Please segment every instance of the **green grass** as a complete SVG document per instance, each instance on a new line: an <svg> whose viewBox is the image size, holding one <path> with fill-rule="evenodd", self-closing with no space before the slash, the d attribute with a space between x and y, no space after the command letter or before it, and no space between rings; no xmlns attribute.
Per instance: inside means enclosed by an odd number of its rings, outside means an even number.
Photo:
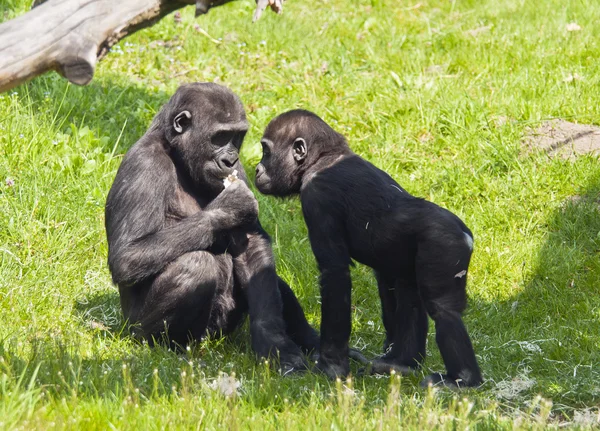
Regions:
<svg viewBox="0 0 600 431"><path fill-rule="evenodd" d="M100 65L90 86L75 87L51 73L0 96L0 428L9 429L320 429L486 429L539 428L564 426L599 427L600 383L600 167L597 157L583 156L574 161L520 152L520 143L526 129L552 117L600 125L600 3L579 1L459 0L392 1L372 0L287 1L283 16L265 13L259 23L251 24L252 0L239 0L194 20L192 7L182 10L183 21L177 25L171 17L122 41ZM345 135L356 152L384 169L411 192L445 206L462 217L475 233L476 247L469 280L470 305L465 317L486 382L479 391L419 390L418 378L358 377L343 386L312 373L283 378L253 357L246 327L230 339L205 341L184 355L135 343L124 332L118 297L107 270L102 206L124 152L143 134L155 113L182 82L216 81L230 86L244 101L251 125L242 153L250 175L260 155L259 138L268 121L278 113L298 106L313 110ZM262 223L272 235L279 273L292 285L313 324L320 324L318 274L297 200L278 200L258 195ZM376 288L370 270L360 266L353 270L353 343L371 356L378 354L384 341ZM213 388L221 372L235 374L241 385L236 396L226 397ZM25 13L31 1L10 0L0 3L0 20ZM434 341L430 335L425 373L444 367ZM582 31L566 32L569 22L578 22ZM564 82L573 73L582 79Z"/></svg>

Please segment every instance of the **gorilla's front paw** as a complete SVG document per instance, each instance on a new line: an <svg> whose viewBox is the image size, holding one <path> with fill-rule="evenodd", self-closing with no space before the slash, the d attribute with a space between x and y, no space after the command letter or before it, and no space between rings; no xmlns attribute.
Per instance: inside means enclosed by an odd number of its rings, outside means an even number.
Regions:
<svg viewBox="0 0 600 431"><path fill-rule="evenodd" d="M316 363L316 368L321 372L331 379L342 378L347 376L350 372L348 360L337 362L330 361L324 360L321 357Z"/></svg>
<svg viewBox="0 0 600 431"><path fill-rule="evenodd" d="M420 386L425 388L429 386L443 386L454 389L472 387L476 387L480 386L484 382L480 381L469 380L458 378L454 378L446 374L434 373L427 376L420 382Z"/></svg>
<svg viewBox="0 0 600 431"><path fill-rule="evenodd" d="M255 222L258 216L258 203L253 193L243 181L235 181L230 186L225 189L207 206L207 210L214 211L215 216L219 221L219 230L228 229L232 229L239 226L243 226Z"/></svg>

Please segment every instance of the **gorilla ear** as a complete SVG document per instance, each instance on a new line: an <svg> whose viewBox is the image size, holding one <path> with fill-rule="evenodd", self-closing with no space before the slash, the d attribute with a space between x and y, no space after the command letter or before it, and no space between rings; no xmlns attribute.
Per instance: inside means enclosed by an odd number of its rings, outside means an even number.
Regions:
<svg viewBox="0 0 600 431"><path fill-rule="evenodd" d="M293 156L295 160L299 163L303 162L307 155L307 146L305 140L302 138L296 138L293 145Z"/></svg>
<svg viewBox="0 0 600 431"><path fill-rule="evenodd" d="M177 115L173 121L173 126L174 130L178 133L182 133L190 124L191 115L189 111L185 110L184 110Z"/></svg>

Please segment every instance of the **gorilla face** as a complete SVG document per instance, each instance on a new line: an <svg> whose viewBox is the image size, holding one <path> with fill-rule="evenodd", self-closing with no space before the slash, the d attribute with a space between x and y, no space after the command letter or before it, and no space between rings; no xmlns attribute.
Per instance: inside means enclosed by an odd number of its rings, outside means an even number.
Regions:
<svg viewBox="0 0 600 431"><path fill-rule="evenodd" d="M320 132L320 126L315 119L322 121L312 113L302 110L294 110L283 114L272 120L267 127L261 141L263 156L256 168L256 174L255 183L260 192L264 194L269 194L282 197L299 193L301 188L304 174L318 158L319 152L320 135L316 132ZM310 151L313 156L309 157L309 146L315 147Z"/></svg>
<svg viewBox="0 0 600 431"><path fill-rule="evenodd" d="M302 137L297 137L294 139L271 138L266 133L261 142L263 153L262 159L256 168L255 184L259 191L264 194L269 194L282 197L300 192L302 173L301 164L306 154L306 143Z"/></svg>
<svg viewBox="0 0 600 431"><path fill-rule="evenodd" d="M211 83L196 83L180 87L164 109L163 120L167 140L174 159L189 176L195 187L209 190L215 195L223 191L223 180L235 170L242 170L239 160L239 151L248 128L248 124L243 106L239 98L227 88Z"/></svg>

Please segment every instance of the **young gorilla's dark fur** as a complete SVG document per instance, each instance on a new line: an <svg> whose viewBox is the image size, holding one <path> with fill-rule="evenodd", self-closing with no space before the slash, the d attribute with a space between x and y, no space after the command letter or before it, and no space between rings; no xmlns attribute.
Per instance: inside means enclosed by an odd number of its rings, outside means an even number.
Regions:
<svg viewBox="0 0 600 431"><path fill-rule="evenodd" d="M308 324L295 296L287 284L277 277L269 237L257 221L258 205L250 189L238 153L248 127L241 100L226 88L212 83L197 83L182 86L156 116L147 132L127 153L119 169L106 202L106 228L109 247L108 262L114 281L119 287L123 313L130 322L139 326L139 335L151 342L167 337L173 345L186 345L189 339L200 339L207 334L230 334L242 321L249 312L253 350L261 357L279 354L282 368L304 368L305 362L300 347L308 352L318 346L318 334ZM236 169L240 178L224 190L223 180Z"/></svg>
<svg viewBox="0 0 600 431"><path fill-rule="evenodd" d="M263 157L256 170L256 185L262 193L283 196L299 193L311 243L321 274L322 317L319 368L331 377L348 375L348 344L351 328L351 283L349 267L354 259L373 268L377 279L387 337L384 348L385 354L373 362L373 371L380 374L391 371L410 372L421 365L424 359L429 315L435 321L437 342L447 369L447 374L434 374L427 377L422 384L443 382L450 385L477 386L483 382L470 340L461 318L461 313L466 305L466 275L472 251L473 237L471 232L456 215L432 203L412 196L398 185L389 175L353 153L344 138L313 113L301 109L282 114L270 122L262 139Z"/></svg>

